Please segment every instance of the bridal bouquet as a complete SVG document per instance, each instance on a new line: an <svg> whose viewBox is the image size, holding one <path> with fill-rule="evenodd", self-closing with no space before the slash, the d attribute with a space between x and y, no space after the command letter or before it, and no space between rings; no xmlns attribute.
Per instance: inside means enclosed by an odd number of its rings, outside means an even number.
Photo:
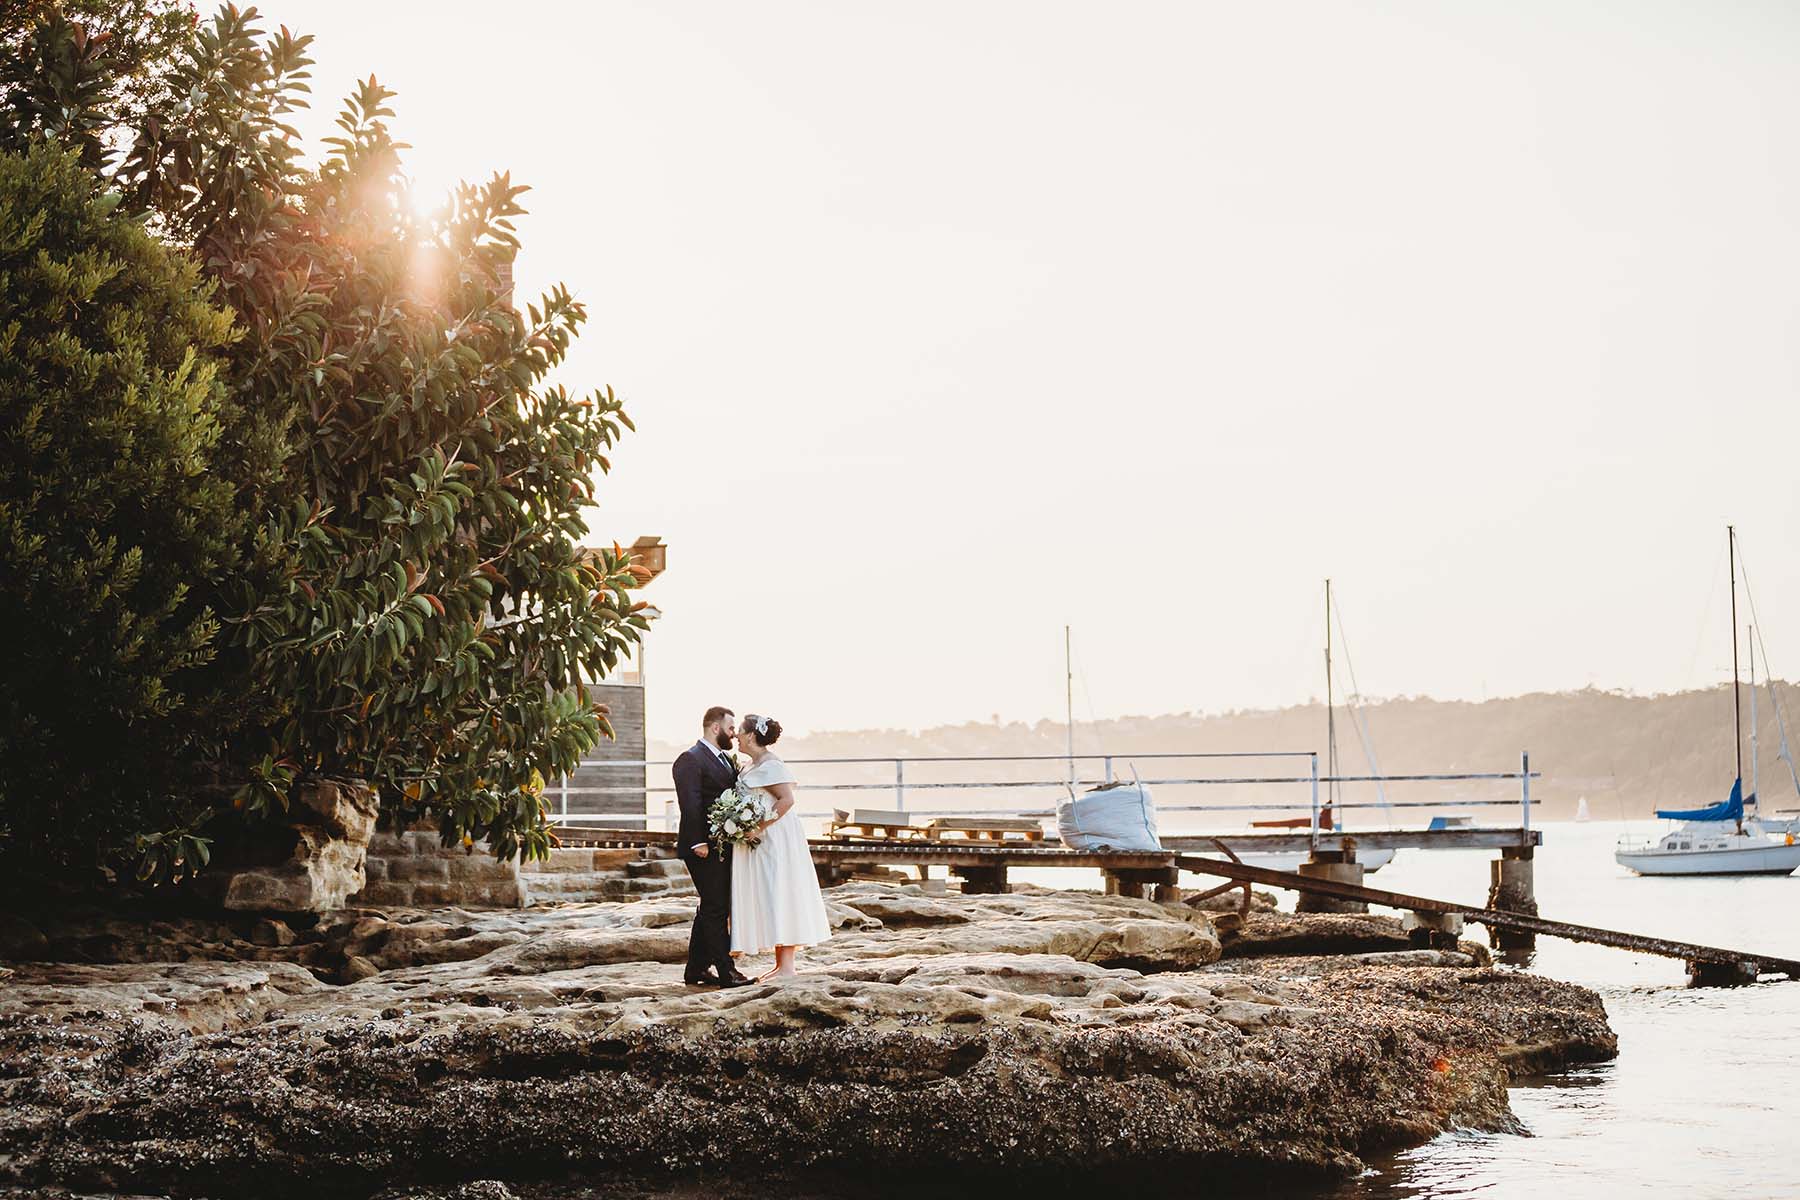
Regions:
<svg viewBox="0 0 1800 1200"><path fill-rule="evenodd" d="M708 823L711 840L722 849L729 845L757 845L761 841L758 830L762 823L768 820L770 814L762 798L740 783L722 792L708 809Z"/></svg>

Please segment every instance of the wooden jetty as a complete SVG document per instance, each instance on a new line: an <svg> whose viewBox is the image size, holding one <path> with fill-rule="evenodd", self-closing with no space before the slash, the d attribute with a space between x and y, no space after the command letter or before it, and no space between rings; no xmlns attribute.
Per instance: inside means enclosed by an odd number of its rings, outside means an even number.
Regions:
<svg viewBox="0 0 1800 1200"><path fill-rule="evenodd" d="M1320 830L1316 835L1305 829L1283 832L1230 833L1195 835L1165 835L1159 839L1166 850L1214 849L1221 840L1238 852L1288 852L1314 850L1342 852L1363 849L1499 849L1541 846L1542 831L1507 827L1458 827L1435 830Z"/></svg>
<svg viewBox="0 0 1800 1200"><path fill-rule="evenodd" d="M1228 879L1217 892L1254 884L1290 890L1362 911L1372 905L1406 912L1427 937L1454 939L1464 920L1487 926L1500 946L1529 946L1541 935L1683 960L1695 983L1752 982L1764 974L1800 981L1800 962L1757 953L1663 939L1542 918L1530 893L1531 856L1542 837L1535 829L1464 829L1318 833L1314 860L1295 873L1254 866L1235 860L1240 852L1307 850L1315 844L1312 832L1239 834L1166 838L1164 851L1123 853L1077 851L1039 844L935 840L845 841L811 840L811 852L822 882L837 882L874 867L943 867L961 878L966 894L1004 892L1009 868L1085 868L1101 870L1109 892L1180 901L1179 876L1182 871ZM1500 850L1489 906L1480 907L1362 886L1353 855L1357 848L1480 848ZM557 832L563 844L619 847L675 845L673 832L566 826ZM1492 902L1495 895L1516 901L1504 907ZM1356 866L1353 879L1345 878L1344 866Z"/></svg>
<svg viewBox="0 0 1800 1200"><path fill-rule="evenodd" d="M1230 860L1189 854L1176 857L1177 869L1223 877L1243 885L1257 884L1302 891L1434 917L1454 916L1489 927L1612 947L1635 952L1681 959L1688 963L1690 975L1700 982L1748 982L1763 974L1782 975L1791 980L1800 979L1800 962L1761 954L1651 937L1548 919L1536 915L1455 903L1258 867ZM1432 922L1426 927L1443 929L1442 923Z"/></svg>

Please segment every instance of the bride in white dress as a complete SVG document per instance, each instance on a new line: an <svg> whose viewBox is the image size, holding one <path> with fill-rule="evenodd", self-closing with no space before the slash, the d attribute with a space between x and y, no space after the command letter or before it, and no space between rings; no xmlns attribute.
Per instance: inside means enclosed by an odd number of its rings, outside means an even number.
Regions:
<svg viewBox="0 0 1800 1200"><path fill-rule="evenodd" d="M776 965L759 980L796 975L796 948L826 941L831 931L801 820L794 813L796 781L785 763L768 749L780 737L781 725L773 719L752 714L744 717L736 744L753 761L738 780L760 794L773 815L762 827L759 845L739 845L733 851L731 897L731 954L752 955L774 952Z"/></svg>

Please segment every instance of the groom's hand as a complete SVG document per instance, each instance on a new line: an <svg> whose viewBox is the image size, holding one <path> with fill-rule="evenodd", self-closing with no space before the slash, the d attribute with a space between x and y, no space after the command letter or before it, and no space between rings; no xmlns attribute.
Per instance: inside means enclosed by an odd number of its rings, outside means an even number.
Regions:
<svg viewBox="0 0 1800 1200"><path fill-rule="evenodd" d="M697 857L704 858L709 857L710 851L710 846L705 843L696 845L692 848L694 853Z"/></svg>

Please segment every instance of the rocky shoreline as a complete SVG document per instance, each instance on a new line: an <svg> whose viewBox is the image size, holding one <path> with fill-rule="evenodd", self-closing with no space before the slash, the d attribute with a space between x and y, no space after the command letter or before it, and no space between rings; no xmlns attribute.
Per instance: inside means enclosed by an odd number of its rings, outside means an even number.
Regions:
<svg viewBox="0 0 1800 1200"><path fill-rule="evenodd" d="M581 1185L556 1195L638 1194L636 1180L844 1177L1069 1185L1173 1173L1333 1176L1448 1129L1516 1130L1505 1092L1509 1078L1612 1056L1616 1045L1597 996L1583 988L1489 966L1481 947L1412 951L1392 918L1221 914L1092 893L1026 891L990 896L927 895L915 888L855 883L826 892L836 932L797 981L718 993L680 984L691 901L667 898L504 911L360 910L330 915L300 935L170 920L136 931L117 918L85 939L46 921L37 941L13 928L6 942L110 961L10 961L0 982L0 1188L175 1196L490 1195Z"/></svg>

